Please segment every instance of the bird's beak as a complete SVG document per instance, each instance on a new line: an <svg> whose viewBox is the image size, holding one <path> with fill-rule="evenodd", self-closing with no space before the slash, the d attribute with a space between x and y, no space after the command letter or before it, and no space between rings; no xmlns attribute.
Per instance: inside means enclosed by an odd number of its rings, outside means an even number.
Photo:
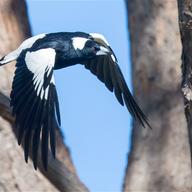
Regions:
<svg viewBox="0 0 192 192"><path fill-rule="evenodd" d="M102 46L100 46L100 50L95 54L98 55L107 55L110 51L106 48Z"/></svg>

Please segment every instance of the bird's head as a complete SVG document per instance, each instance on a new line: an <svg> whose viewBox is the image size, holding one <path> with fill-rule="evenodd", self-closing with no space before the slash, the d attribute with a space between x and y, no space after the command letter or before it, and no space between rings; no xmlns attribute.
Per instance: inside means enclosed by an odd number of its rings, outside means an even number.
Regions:
<svg viewBox="0 0 192 192"><path fill-rule="evenodd" d="M78 54L86 59L91 59L98 56L103 55L107 55L113 53L110 51L112 51L107 41L104 37L103 35L95 33L90 33L89 36L89 38L81 37L74 37L72 40L72 42L73 46L77 53Z"/></svg>

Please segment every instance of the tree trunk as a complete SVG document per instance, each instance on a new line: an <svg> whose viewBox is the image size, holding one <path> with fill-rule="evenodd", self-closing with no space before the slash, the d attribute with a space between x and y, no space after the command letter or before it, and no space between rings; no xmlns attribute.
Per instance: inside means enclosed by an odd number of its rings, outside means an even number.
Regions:
<svg viewBox="0 0 192 192"><path fill-rule="evenodd" d="M59 130L57 130L57 156L58 160L54 160L49 157L49 167L47 172L44 172L40 162L39 165L40 172L34 170L31 161L28 166L24 160L22 148L18 146L14 133L14 120L11 114L11 110L9 106L9 96L15 68L13 62L12 64L0 67L0 75L1 79L0 84L0 144L1 148L0 153L0 191L58 191L58 190L67 192L82 191L87 191L87 189L80 181L76 174L75 169L70 158L69 149L63 144L63 138ZM24 0L0 0L0 38L1 42L0 47L0 56L2 56L13 50L25 39L31 36L30 28L26 10L26 5Z"/></svg>
<svg viewBox="0 0 192 192"><path fill-rule="evenodd" d="M177 13L177 6L176 1L166 0L132 0L126 2L128 12L131 47L131 53L133 68L133 75L134 93L136 98L149 118L152 129L143 129L138 123L134 123L134 127L132 137L133 142L129 156L124 185L124 191L156 191L160 192L169 191L183 191L188 192L192 191L192 177L188 136L186 121L184 114L184 109L183 100L180 89L181 79L181 47L178 24Z"/></svg>
<svg viewBox="0 0 192 192"><path fill-rule="evenodd" d="M191 157L192 160L192 101L192 53L192 8L192 1L184 0L178 0L179 21L182 45L183 45L182 54L182 91L184 98L185 113L187 121L189 138Z"/></svg>

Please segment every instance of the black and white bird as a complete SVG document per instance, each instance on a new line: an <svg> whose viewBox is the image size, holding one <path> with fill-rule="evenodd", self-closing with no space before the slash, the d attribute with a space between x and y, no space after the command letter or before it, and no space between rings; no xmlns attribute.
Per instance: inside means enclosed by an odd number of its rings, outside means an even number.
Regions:
<svg viewBox="0 0 192 192"><path fill-rule="evenodd" d="M19 146L23 140L25 157L26 163L28 160L30 144L32 147L32 156L34 168L37 169L38 148L41 140L41 153L42 163L45 169L47 169L48 163L48 151L49 145L53 156L55 159L55 130L61 124L58 98L54 78L53 71L59 69L78 64L84 65L86 69L90 70L99 80L103 82L110 91L114 93L121 106L125 104L128 110L134 118L138 119L143 126L147 125L150 126L146 117L137 104L130 92L119 66L115 55L104 36L98 33L68 32L57 32L59 33L42 34L32 37L24 41L17 49L3 57L0 61L0 65L4 65L14 60L17 60L15 74L12 86L11 96L11 104L15 118L15 125L17 132Z"/></svg>

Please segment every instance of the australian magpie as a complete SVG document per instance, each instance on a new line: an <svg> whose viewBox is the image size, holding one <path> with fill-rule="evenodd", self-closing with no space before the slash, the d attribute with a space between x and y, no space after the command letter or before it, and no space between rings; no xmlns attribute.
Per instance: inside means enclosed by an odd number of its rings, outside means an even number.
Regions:
<svg viewBox="0 0 192 192"><path fill-rule="evenodd" d="M15 74L13 81L11 95L11 104L15 118L15 125L17 132L19 146L23 141L25 158L26 162L28 161L29 149L32 144L32 157L35 170L37 165L38 150L41 138L41 156L44 169L47 169L48 159L48 148L50 147L53 157L55 158L55 128L60 127L61 122L58 98L54 78L53 71L59 69L78 64L84 65L86 69L89 69L99 80L103 82L110 91L114 93L121 106L125 104L128 110L134 118L137 118L143 126L147 125L150 126L146 117L137 104L131 94L121 71L118 65L117 59L109 44L103 35L97 33L69 32L58 32L60 33L41 34L30 38L24 41L17 49L3 57L0 61L0 65L4 65L14 60L17 60Z"/></svg>

